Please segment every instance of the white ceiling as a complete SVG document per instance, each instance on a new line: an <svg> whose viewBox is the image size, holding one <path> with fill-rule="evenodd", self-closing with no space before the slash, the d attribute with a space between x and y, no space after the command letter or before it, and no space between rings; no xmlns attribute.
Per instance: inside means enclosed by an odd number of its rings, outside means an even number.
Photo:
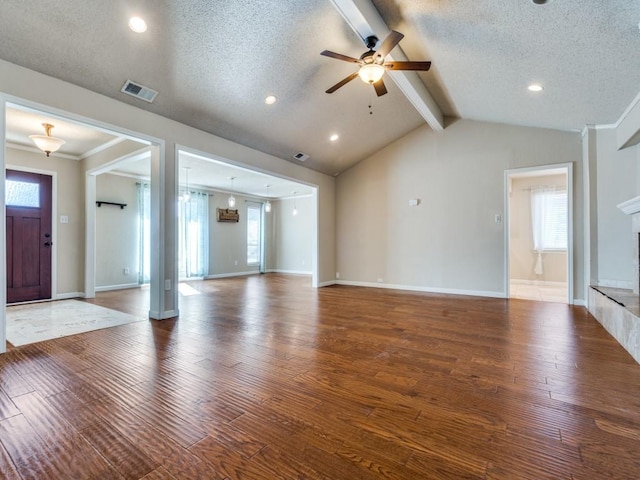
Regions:
<svg viewBox="0 0 640 480"><path fill-rule="evenodd" d="M330 96L323 91L353 71L353 65L318 55L324 49L358 57L366 48L330 0L247 0L173 2L166 0L140 0L134 3L91 0L66 0L53 5L39 0L2 0L0 58L70 82L296 163L292 156L299 151L311 155L305 166L330 174L338 173L425 122L391 80L386 82L389 94L377 99L372 88L356 79ZM432 60L432 71L418 74L443 113L449 116L577 131L587 124L613 124L640 90L640 30L640 2L636 0L551 0L545 5L536 5L530 0L372 0L387 26L406 34L399 46L410 60ZM152 105L119 92L127 78L160 91ZM145 34L133 34L126 25L132 13L145 17L150 27ZM538 95L525 90L530 82L540 82L546 89ZM263 99L273 93L280 100L268 107ZM341 138L333 144L327 138L337 132ZM62 127L55 126L54 134L63 138Z"/></svg>

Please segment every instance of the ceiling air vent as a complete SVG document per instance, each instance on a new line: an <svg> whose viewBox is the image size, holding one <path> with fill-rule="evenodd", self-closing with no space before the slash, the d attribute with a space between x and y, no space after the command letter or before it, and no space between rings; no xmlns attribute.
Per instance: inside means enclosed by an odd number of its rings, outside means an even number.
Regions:
<svg viewBox="0 0 640 480"><path fill-rule="evenodd" d="M301 152L299 152L292 156L295 158L295 159L303 162L307 160L309 157L310 156Z"/></svg>
<svg viewBox="0 0 640 480"><path fill-rule="evenodd" d="M152 89L136 83L130 80L127 80L121 90L121 92L128 94L132 96L150 103L154 100L158 93L158 92Z"/></svg>

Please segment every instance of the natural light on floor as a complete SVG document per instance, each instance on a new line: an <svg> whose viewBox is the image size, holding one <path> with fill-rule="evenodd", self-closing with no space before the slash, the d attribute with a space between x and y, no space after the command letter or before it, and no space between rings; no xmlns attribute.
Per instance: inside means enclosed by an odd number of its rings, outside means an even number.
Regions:
<svg viewBox="0 0 640 480"><path fill-rule="evenodd" d="M185 283L180 283L178 288L179 292L182 296L187 296L200 295L200 292L189 285Z"/></svg>

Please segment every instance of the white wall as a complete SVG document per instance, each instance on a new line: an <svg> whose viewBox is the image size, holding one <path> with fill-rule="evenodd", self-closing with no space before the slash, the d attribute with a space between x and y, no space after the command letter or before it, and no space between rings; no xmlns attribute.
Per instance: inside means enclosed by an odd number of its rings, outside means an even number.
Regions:
<svg viewBox="0 0 640 480"><path fill-rule="evenodd" d="M312 250L315 215L315 199L311 196L294 199L284 199L273 202L272 212L274 237L272 243L275 250L268 268L273 271L310 274L312 263ZM298 213L295 217L292 213L295 203Z"/></svg>
<svg viewBox="0 0 640 480"><path fill-rule="evenodd" d="M632 235L631 218L618 209L616 205L639 195L638 180L639 171L638 164L638 147L617 150L618 140L615 129L597 129L597 136L597 278L597 284L604 286L611 286L621 288L633 288L635 272L633 266L634 239Z"/></svg>
<svg viewBox="0 0 640 480"><path fill-rule="evenodd" d="M47 157L43 154L10 148L6 149L6 162L7 166L25 167L37 171L55 173L56 209L53 213L54 231L54 249L56 257L56 266L55 291L52 291L53 296L77 296L83 291L84 243L84 190L78 161L53 156ZM68 223L62 224L59 220L61 215L68 216Z"/></svg>
<svg viewBox="0 0 640 480"><path fill-rule="evenodd" d="M128 204L124 209L110 205L96 206L96 287L101 288L137 284L139 267L138 254L138 215L136 179L112 174L101 174L96 177L96 199L105 201ZM124 273L125 268L129 268L129 274Z"/></svg>
<svg viewBox="0 0 640 480"><path fill-rule="evenodd" d="M340 175L337 180L337 266L341 280L376 284L379 278L386 284L429 290L504 296L504 225L494 223L494 214L504 214L504 171L508 169L562 163L575 162L574 179L581 179L581 137L578 133L460 120L452 123L441 133L434 133L427 126L421 127ZM574 229L577 243L582 244L582 181L575 180ZM582 247L577 246L574 273L576 287L575 298L584 299ZM408 201L414 197L422 200L418 207L409 207Z"/></svg>
<svg viewBox="0 0 640 480"><path fill-rule="evenodd" d="M534 271L538 254L534 250L531 214L531 188L535 186L551 186L561 188L566 188L566 175L549 175L532 177L512 178L509 215L510 229L510 240L509 244L510 252L510 277L515 280L561 282L567 282L567 251L550 251L542 253L543 275L536 275Z"/></svg>

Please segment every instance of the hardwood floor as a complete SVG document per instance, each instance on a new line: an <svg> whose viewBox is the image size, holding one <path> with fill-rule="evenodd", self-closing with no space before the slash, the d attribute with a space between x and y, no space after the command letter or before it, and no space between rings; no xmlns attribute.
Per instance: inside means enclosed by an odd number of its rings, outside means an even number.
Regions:
<svg viewBox="0 0 640 480"><path fill-rule="evenodd" d="M308 279L278 274L190 283L200 294L181 297L181 319L136 323L16 348L0 357L0 478L17 479L333 479L640 479L640 367L583 308L553 303L435 295L353 287L311 288ZM93 302L133 314L146 307L144 290L103 293Z"/></svg>

